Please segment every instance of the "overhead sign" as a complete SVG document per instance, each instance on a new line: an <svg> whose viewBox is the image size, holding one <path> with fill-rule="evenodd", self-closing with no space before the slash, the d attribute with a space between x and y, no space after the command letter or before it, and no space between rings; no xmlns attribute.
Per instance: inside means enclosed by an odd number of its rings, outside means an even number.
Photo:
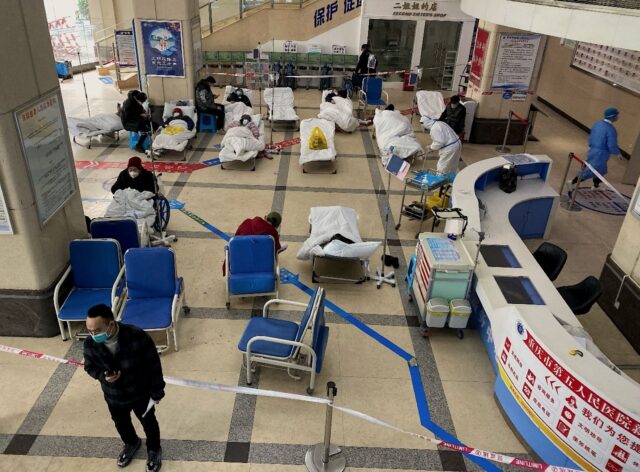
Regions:
<svg viewBox="0 0 640 472"><path fill-rule="evenodd" d="M463 12L460 7L460 0L415 0L411 1L393 0L367 0L364 3L364 16L369 18L412 19L417 20L421 19L432 20L461 21L470 21L474 19Z"/></svg>
<svg viewBox="0 0 640 472"><path fill-rule="evenodd" d="M18 129L23 153L37 208L40 224L44 225L72 196L77 191L73 158L66 129L61 97L58 90L39 98L28 105L17 110L14 114Z"/></svg>
<svg viewBox="0 0 640 472"><path fill-rule="evenodd" d="M314 29L332 21L341 14L347 14L362 7L362 0L342 0L339 4L338 0L334 0L334 1L315 10L313 19L314 23ZM339 7L341 3L342 8Z"/></svg>
<svg viewBox="0 0 640 472"><path fill-rule="evenodd" d="M591 387L573 375L569 369L551 355L549 350L533 335L523 321L517 321L509 328L503 345L496 352L502 376L513 395L546 436L556 444L561 444L564 451L577 463L587 470L595 469L616 472L640 470L640 418L628 411L622 411L602 397Z"/></svg>
<svg viewBox="0 0 640 472"><path fill-rule="evenodd" d="M184 63L183 40L182 30L180 21L163 21L141 20L141 33L143 45L145 71L148 76L175 77L185 77Z"/></svg>
<svg viewBox="0 0 640 472"><path fill-rule="evenodd" d="M490 33L488 31L481 29L477 29L475 46L473 51L472 62L470 70L470 80L479 85L482 77L482 73L484 66Z"/></svg>
<svg viewBox="0 0 640 472"><path fill-rule="evenodd" d="M136 60L136 52L134 38L132 30L117 30L115 33L115 40L118 64L121 66L129 66L134 67L137 65Z"/></svg>
<svg viewBox="0 0 640 472"><path fill-rule="evenodd" d="M495 65L491 89L497 89L519 91L528 91L529 89L538 53L541 35L531 34L501 33Z"/></svg>
<svg viewBox="0 0 640 472"><path fill-rule="evenodd" d="M297 53L297 43L289 40L284 42L283 47L283 51L286 53Z"/></svg>

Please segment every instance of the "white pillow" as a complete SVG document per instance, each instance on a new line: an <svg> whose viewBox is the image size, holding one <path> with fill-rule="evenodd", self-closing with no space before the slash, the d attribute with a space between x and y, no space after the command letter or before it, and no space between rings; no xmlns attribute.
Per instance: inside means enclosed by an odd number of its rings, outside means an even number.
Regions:
<svg viewBox="0 0 640 472"><path fill-rule="evenodd" d="M334 240L325 245L323 249L326 256L327 255L337 257L367 259L373 255L373 254L381 244L381 241L373 242L364 242L349 244L339 240Z"/></svg>

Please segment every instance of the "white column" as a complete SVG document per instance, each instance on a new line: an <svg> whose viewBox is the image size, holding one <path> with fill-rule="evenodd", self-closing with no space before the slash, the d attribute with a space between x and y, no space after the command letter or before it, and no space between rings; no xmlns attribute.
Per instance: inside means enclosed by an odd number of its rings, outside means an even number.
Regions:
<svg viewBox="0 0 640 472"><path fill-rule="evenodd" d="M411 60L410 68L420 65L421 59L422 48L424 37L425 28L426 20L418 20L416 26L413 48Z"/></svg>
<svg viewBox="0 0 640 472"><path fill-rule="evenodd" d="M457 53L456 66L452 83L452 92L457 92L457 88L460 76L463 72L469 57L473 41L473 36L475 20L461 22L462 26L460 34L459 43Z"/></svg>

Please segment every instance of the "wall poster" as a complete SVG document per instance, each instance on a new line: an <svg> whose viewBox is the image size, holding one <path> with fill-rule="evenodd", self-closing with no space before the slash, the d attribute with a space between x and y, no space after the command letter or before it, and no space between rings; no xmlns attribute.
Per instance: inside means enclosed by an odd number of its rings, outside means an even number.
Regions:
<svg viewBox="0 0 640 472"><path fill-rule="evenodd" d="M572 67L579 69L609 83L620 87L637 94L640 94L640 52L589 43L578 42L575 49L571 64Z"/></svg>
<svg viewBox="0 0 640 472"><path fill-rule="evenodd" d="M136 53L134 39L132 30L115 30L115 39L118 63L121 66L127 66L136 67Z"/></svg>
<svg viewBox="0 0 640 472"><path fill-rule="evenodd" d="M58 90L39 98L14 112L14 116L17 124L22 149L34 195L40 222L43 226L70 199L77 189L73 157L70 147L60 92Z"/></svg>
<svg viewBox="0 0 640 472"><path fill-rule="evenodd" d="M10 235L14 234L11 223L3 192L0 186L0 235Z"/></svg>
<svg viewBox="0 0 640 472"><path fill-rule="evenodd" d="M141 35L143 46L145 69L146 75L150 76L171 77L185 77L183 41L182 30L180 21L167 21L141 20Z"/></svg>
<svg viewBox="0 0 640 472"><path fill-rule="evenodd" d="M491 88L494 89L518 91L528 91L529 89L535 66L541 39L541 35L533 34L502 33L500 36L498 49Z"/></svg>
<svg viewBox="0 0 640 472"><path fill-rule="evenodd" d="M482 29L477 29L475 46L473 52L472 61L470 71L470 80L479 86L482 77L482 73L486 56L486 51L488 46L489 32Z"/></svg>

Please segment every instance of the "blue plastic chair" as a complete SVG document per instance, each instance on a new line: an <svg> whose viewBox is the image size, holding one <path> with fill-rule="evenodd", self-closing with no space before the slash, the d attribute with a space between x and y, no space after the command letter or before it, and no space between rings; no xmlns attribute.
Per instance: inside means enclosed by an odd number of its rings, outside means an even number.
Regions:
<svg viewBox="0 0 640 472"><path fill-rule="evenodd" d="M128 145L129 149L134 150L138 142L140 137L140 133L135 131L129 131L129 141ZM146 152L151 146L151 138L149 134L147 134L145 139L143 143L143 147Z"/></svg>
<svg viewBox="0 0 640 472"><path fill-rule="evenodd" d="M231 297L278 296L278 273L277 258L274 239L268 235L254 235L250 236L236 236L230 239L229 243L225 248L226 255L225 260L225 271L227 279L227 298L226 307L231 308Z"/></svg>
<svg viewBox="0 0 640 472"><path fill-rule="evenodd" d="M136 326L146 331L166 331L167 345L159 345L158 350L163 351L169 348L170 342L170 333L173 333L175 351L178 351L178 345L177 326L181 309L186 313L190 310L185 304L183 277L177 277L174 252L170 248L162 247L155 248L131 248L124 255L124 274L126 278L127 297L119 321Z"/></svg>
<svg viewBox="0 0 640 472"><path fill-rule="evenodd" d="M388 96L387 92L383 90L383 82L381 78L377 77L365 77L362 82L362 87L359 91L359 105L364 106L363 116L366 117L367 107L370 105L377 107L386 106L388 102ZM385 100L381 99L384 94Z"/></svg>
<svg viewBox="0 0 640 472"><path fill-rule="evenodd" d="M238 349L244 353L246 364L247 384L252 384L253 365L262 364L268 366L284 367L292 378L299 380L298 376L292 374L291 370L298 370L310 372L310 384L306 392L312 395L315 384L315 374L320 373L328 339L329 328L325 326L324 313L325 293L323 288L318 287L312 295L308 304L292 301L275 299L267 302L263 310L263 317L251 318L248 323L238 345ZM268 317L269 307L273 304L279 304L292 305L306 308L300 323ZM306 344L304 340L306 332L310 327L312 332ZM301 363L300 353L307 355L305 363Z"/></svg>
<svg viewBox="0 0 640 472"><path fill-rule="evenodd" d="M118 242L113 239L88 239L84 240L73 240L70 244L70 265L56 285L54 291L54 306L63 342L67 340L65 332L65 324L70 337L71 335L71 322L85 321L89 308L98 304L104 304L117 311L120 300L122 286L114 282L123 274L121 250ZM60 291L64 283L70 275L73 286L69 294L60 307L59 301Z"/></svg>
<svg viewBox="0 0 640 472"><path fill-rule="evenodd" d="M216 116L211 114L203 113L198 113L198 131L201 132L205 131L209 131L214 134L217 133L217 125Z"/></svg>
<svg viewBox="0 0 640 472"><path fill-rule="evenodd" d="M137 248L141 247L141 241L146 240L146 234L140 235L138 229L138 225L136 221L133 217L108 217L104 218L97 218L91 221L90 230L91 237L95 239L102 238L109 238L114 239L119 242L120 247L123 254L131 248Z"/></svg>

